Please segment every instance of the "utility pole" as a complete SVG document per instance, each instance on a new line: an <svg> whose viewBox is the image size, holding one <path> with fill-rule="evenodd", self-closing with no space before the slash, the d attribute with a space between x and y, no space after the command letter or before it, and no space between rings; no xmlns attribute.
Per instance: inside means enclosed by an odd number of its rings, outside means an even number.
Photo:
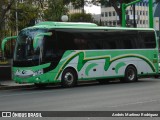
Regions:
<svg viewBox="0 0 160 120"><path fill-rule="evenodd" d="M137 25L135 17L136 17L135 14L135 4L133 4L133 23L134 21L133 25L136 29Z"/></svg>
<svg viewBox="0 0 160 120"><path fill-rule="evenodd" d="M83 0L81 0L82 4L81 2L82 6L81 4L82 8L82 12L84 15L85 11L84 9L85 3L85 1Z"/></svg>
<svg viewBox="0 0 160 120"><path fill-rule="evenodd" d="M17 9L17 2L19 1L15 1L16 3L16 14L15 12L16 16L16 35L18 35L18 15L17 11L18 7Z"/></svg>
<svg viewBox="0 0 160 120"><path fill-rule="evenodd" d="M126 13L126 8L129 6L133 5L143 0L136 0L127 4L123 3L122 6L122 27L126 27L126 14L125 11Z"/></svg>
<svg viewBox="0 0 160 120"><path fill-rule="evenodd" d="M152 28L154 27L153 18L153 1L151 0L149 0L149 27Z"/></svg>
<svg viewBox="0 0 160 120"><path fill-rule="evenodd" d="M127 7L131 5L133 5L137 3L143 1L141 0L136 0L127 4L123 3L122 6L122 27L126 27L126 19L125 21L126 17L126 13L125 12ZM153 20L153 1L151 0L149 0L149 28L153 28L154 25ZM135 25L135 22L134 23Z"/></svg>

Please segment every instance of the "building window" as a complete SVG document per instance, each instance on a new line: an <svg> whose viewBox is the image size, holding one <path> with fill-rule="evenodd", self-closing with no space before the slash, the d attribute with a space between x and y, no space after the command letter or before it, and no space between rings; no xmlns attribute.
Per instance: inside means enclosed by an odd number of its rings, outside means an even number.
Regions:
<svg viewBox="0 0 160 120"><path fill-rule="evenodd" d="M133 11L131 10L130 10L130 14L131 16Z"/></svg>
<svg viewBox="0 0 160 120"><path fill-rule="evenodd" d="M113 21L113 26L116 26L116 21Z"/></svg>
<svg viewBox="0 0 160 120"><path fill-rule="evenodd" d="M143 20L143 24L145 24L145 20Z"/></svg>
<svg viewBox="0 0 160 120"><path fill-rule="evenodd" d="M110 20L109 22L109 26L112 26L112 22Z"/></svg>
<svg viewBox="0 0 160 120"><path fill-rule="evenodd" d="M144 3L142 1L142 6L144 6Z"/></svg>
<svg viewBox="0 0 160 120"><path fill-rule="evenodd" d="M108 13L106 11L105 13L105 17L108 17Z"/></svg>
<svg viewBox="0 0 160 120"><path fill-rule="evenodd" d="M145 11L143 11L143 15L145 15Z"/></svg>
<svg viewBox="0 0 160 120"><path fill-rule="evenodd" d="M140 20L140 24L142 24L142 20Z"/></svg>
<svg viewBox="0 0 160 120"><path fill-rule="evenodd" d="M142 11L140 11L140 15L142 15Z"/></svg>
<svg viewBox="0 0 160 120"><path fill-rule="evenodd" d="M108 26L109 22L107 20L106 22L106 26Z"/></svg>
<svg viewBox="0 0 160 120"><path fill-rule="evenodd" d="M139 15L139 11L137 11L137 15Z"/></svg>
<svg viewBox="0 0 160 120"><path fill-rule="evenodd" d="M101 17L104 17L104 12L102 12L101 15Z"/></svg>
<svg viewBox="0 0 160 120"><path fill-rule="evenodd" d="M142 3L143 2L140 2L140 6L143 6Z"/></svg>
<svg viewBox="0 0 160 120"><path fill-rule="evenodd" d="M113 16L115 16L115 11L113 11Z"/></svg>
<svg viewBox="0 0 160 120"><path fill-rule="evenodd" d="M108 21L105 21L105 25L107 26L108 25Z"/></svg>
<svg viewBox="0 0 160 120"><path fill-rule="evenodd" d="M129 14L129 10L126 10L126 14Z"/></svg>

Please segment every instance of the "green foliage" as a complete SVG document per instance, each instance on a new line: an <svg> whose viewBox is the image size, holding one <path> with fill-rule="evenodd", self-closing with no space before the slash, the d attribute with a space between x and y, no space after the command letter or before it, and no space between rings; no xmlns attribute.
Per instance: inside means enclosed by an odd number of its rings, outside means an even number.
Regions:
<svg viewBox="0 0 160 120"><path fill-rule="evenodd" d="M64 5L63 0L49 0L48 3L49 5L47 10L45 11L44 16L45 19L51 21L61 21L61 17L62 15L67 13L68 10L67 9Z"/></svg>
<svg viewBox="0 0 160 120"><path fill-rule="evenodd" d="M18 26L19 30L20 30L25 27L32 25L31 23L35 21L39 16L39 14L37 13L41 13L42 7L40 4L41 4L45 1L43 0L25 0L25 3L19 3L18 0L1 0L0 3L0 25L1 23L0 30L0 46L1 44L2 39L8 36L12 36L16 34L16 10L18 14ZM12 46L11 42L8 42L6 46L6 50L8 51L11 50L12 52ZM38 3L35 5L31 4L34 2ZM17 5L16 3L17 1Z"/></svg>
<svg viewBox="0 0 160 120"><path fill-rule="evenodd" d="M88 1L86 0L71 0L72 3L75 8L77 8L84 7L85 3L86 5Z"/></svg>
<svg viewBox="0 0 160 120"><path fill-rule="evenodd" d="M67 5L73 0L63 0L63 4L66 5Z"/></svg>
<svg viewBox="0 0 160 120"><path fill-rule="evenodd" d="M15 31L16 23L16 12L17 10L18 18L18 26L19 30L20 30L25 27L32 25L34 25L30 23L33 23L39 16L40 18L39 12L40 14L42 10L41 6L42 8L41 4L43 4L44 0L24 0L24 3L21 3L17 0L1 0L0 3L0 8L3 8L1 9L0 10L0 22L1 26L0 27L0 31L4 30L5 29L9 29L13 31ZM32 3L36 3L36 5L34 4ZM6 28L7 27L9 28Z"/></svg>
<svg viewBox="0 0 160 120"><path fill-rule="evenodd" d="M31 3L27 3L29 4L23 3L20 4L16 7L18 8L15 8L11 9L11 15L9 15L9 22L8 24L12 30L15 30L16 26L16 12L17 10L18 22L18 26L19 30L20 30L28 26L30 26L34 25L35 21L39 16L37 13L41 12L40 11L38 8L30 4L33 4Z"/></svg>
<svg viewBox="0 0 160 120"><path fill-rule="evenodd" d="M75 22L93 22L93 18L91 14L81 13L74 13L76 14L71 14L70 17L70 21Z"/></svg>

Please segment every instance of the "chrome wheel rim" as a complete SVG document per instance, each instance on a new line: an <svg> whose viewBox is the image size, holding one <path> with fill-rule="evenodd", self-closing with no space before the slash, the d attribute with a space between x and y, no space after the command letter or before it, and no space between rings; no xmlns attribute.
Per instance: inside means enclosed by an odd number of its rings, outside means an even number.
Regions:
<svg viewBox="0 0 160 120"><path fill-rule="evenodd" d="M74 80L74 77L72 73L68 72L67 72L64 77L64 79L68 84L72 84Z"/></svg>
<svg viewBox="0 0 160 120"><path fill-rule="evenodd" d="M128 79L131 81L133 81L135 77L135 75L134 70L130 69L129 69L127 73Z"/></svg>

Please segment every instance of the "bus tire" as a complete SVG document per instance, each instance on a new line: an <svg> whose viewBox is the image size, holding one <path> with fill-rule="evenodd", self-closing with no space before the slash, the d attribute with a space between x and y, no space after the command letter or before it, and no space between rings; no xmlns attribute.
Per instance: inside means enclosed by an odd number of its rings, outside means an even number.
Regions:
<svg viewBox="0 0 160 120"><path fill-rule="evenodd" d="M127 67L125 71L125 74L123 79L120 80L123 82L136 82L138 80L137 77L137 71L135 67L131 65L127 66Z"/></svg>
<svg viewBox="0 0 160 120"><path fill-rule="evenodd" d="M62 87L66 88L73 87L77 84L77 75L75 70L70 68L67 68L67 70L66 68L62 74L61 83Z"/></svg>

